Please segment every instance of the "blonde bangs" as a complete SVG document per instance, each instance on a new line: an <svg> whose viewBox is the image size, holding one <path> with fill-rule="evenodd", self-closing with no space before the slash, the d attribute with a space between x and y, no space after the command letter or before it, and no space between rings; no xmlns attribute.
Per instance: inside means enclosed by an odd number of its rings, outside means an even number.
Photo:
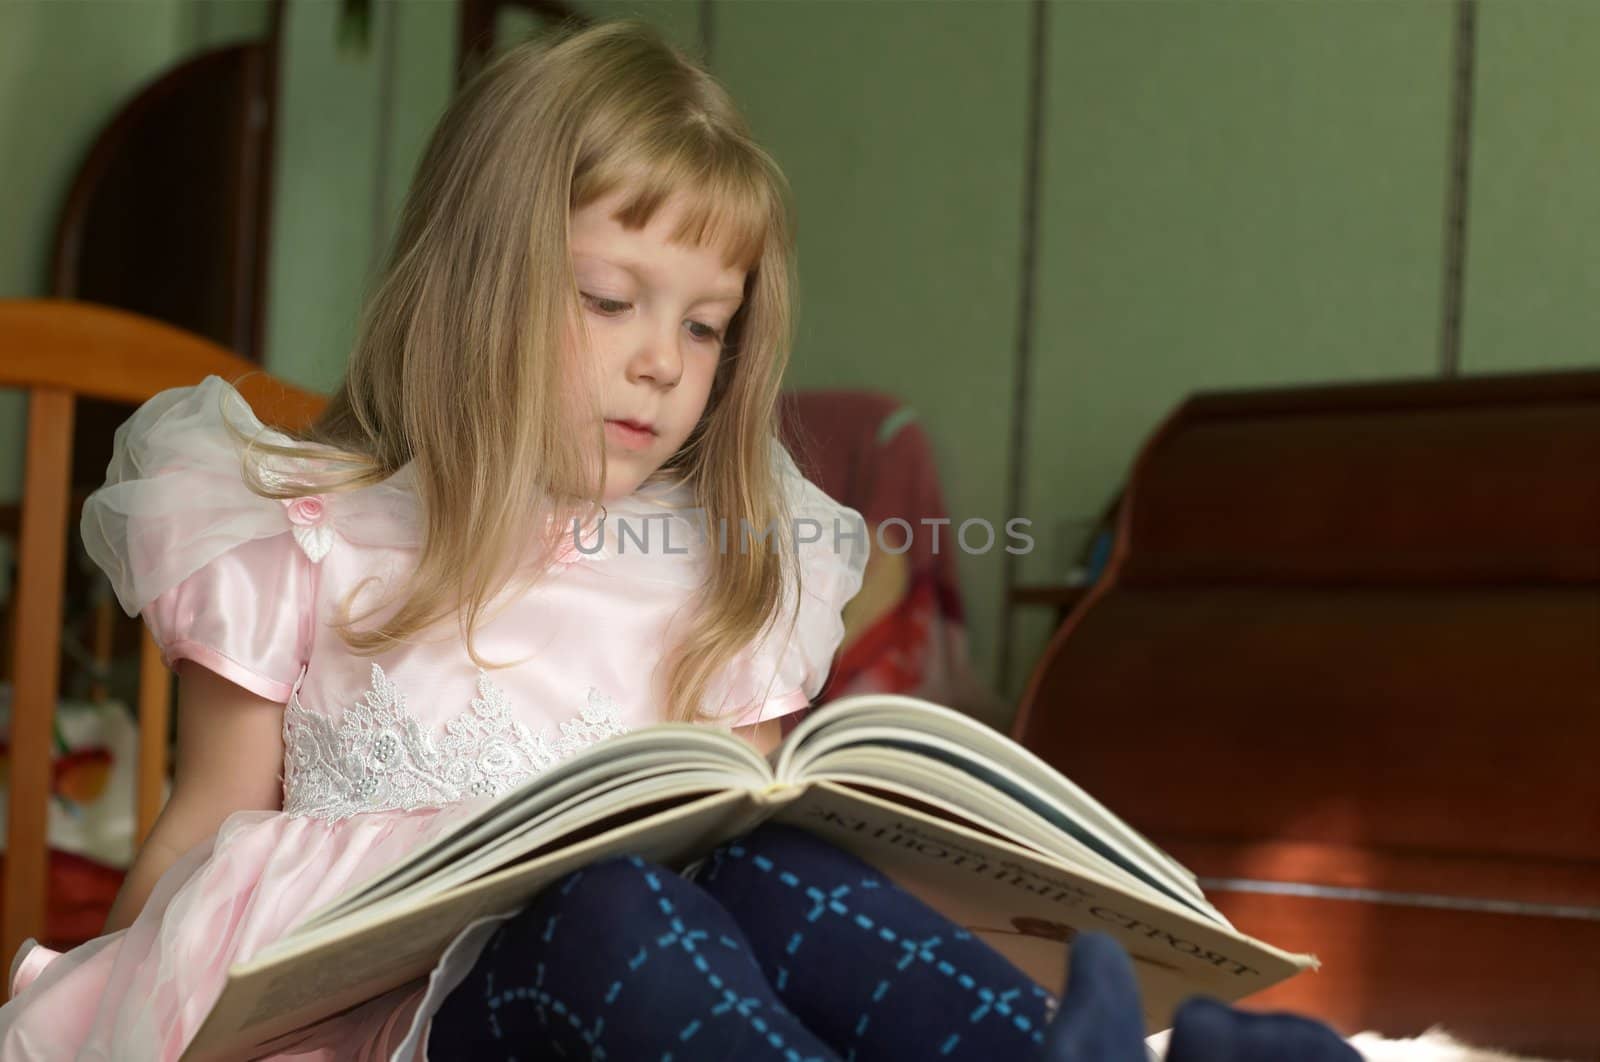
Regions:
<svg viewBox="0 0 1600 1062"><path fill-rule="evenodd" d="M751 271L758 267L762 252L772 234L778 210L767 168L771 161L749 153L747 145L715 143L690 131L676 141L651 152L652 144L640 145L640 159L617 160L604 172L596 171L574 189L574 210L617 192L624 192L626 198L614 217L632 230L647 226L668 200L682 204L678 224L669 239L685 246L718 248L725 265Z"/></svg>

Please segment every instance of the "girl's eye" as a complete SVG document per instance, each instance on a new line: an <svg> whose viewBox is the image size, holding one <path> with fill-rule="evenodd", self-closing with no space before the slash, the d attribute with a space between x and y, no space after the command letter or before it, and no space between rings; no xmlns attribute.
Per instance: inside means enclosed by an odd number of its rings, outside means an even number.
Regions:
<svg viewBox="0 0 1600 1062"><path fill-rule="evenodd" d="M595 312L603 316L612 317L621 315L633 307L630 302L593 295L585 292L580 292L583 301ZM712 327L699 322L689 321L690 333L695 341L703 343L722 343L722 333Z"/></svg>
<svg viewBox="0 0 1600 1062"><path fill-rule="evenodd" d="M630 308L631 304L623 301L596 296L586 293L582 293L583 299L597 312L604 316L615 316L624 312Z"/></svg>
<svg viewBox="0 0 1600 1062"><path fill-rule="evenodd" d="M722 342L722 336L716 329L698 322L690 321L690 332L694 339L701 342Z"/></svg>

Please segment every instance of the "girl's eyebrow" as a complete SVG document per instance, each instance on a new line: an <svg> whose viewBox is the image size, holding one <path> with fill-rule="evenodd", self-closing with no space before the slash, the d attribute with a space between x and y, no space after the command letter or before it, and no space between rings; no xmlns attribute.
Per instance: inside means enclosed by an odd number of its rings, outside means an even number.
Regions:
<svg viewBox="0 0 1600 1062"><path fill-rule="evenodd" d="M585 258L619 268L629 273L642 282L649 282L648 272L637 264L628 260L575 252L574 257L578 259ZM742 303L744 296L742 289L726 289L711 293L700 301L722 303Z"/></svg>

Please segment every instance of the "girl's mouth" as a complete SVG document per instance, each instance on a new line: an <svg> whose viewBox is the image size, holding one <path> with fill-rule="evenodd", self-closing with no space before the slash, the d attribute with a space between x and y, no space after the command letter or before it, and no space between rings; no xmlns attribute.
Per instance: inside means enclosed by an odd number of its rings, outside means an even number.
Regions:
<svg viewBox="0 0 1600 1062"><path fill-rule="evenodd" d="M655 432L647 427L641 426L636 422L607 419L606 424L606 433L608 440L625 449L642 450L652 444L655 438Z"/></svg>

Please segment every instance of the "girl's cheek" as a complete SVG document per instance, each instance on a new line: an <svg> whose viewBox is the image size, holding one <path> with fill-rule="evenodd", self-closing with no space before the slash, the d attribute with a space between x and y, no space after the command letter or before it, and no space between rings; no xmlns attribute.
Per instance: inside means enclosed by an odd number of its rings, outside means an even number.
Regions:
<svg viewBox="0 0 1600 1062"><path fill-rule="evenodd" d="M566 384L565 390L571 398L574 415L597 410L601 378L599 359L593 353L593 337L579 322L568 325L562 352L562 377ZM583 399L587 395L592 399L586 409Z"/></svg>

